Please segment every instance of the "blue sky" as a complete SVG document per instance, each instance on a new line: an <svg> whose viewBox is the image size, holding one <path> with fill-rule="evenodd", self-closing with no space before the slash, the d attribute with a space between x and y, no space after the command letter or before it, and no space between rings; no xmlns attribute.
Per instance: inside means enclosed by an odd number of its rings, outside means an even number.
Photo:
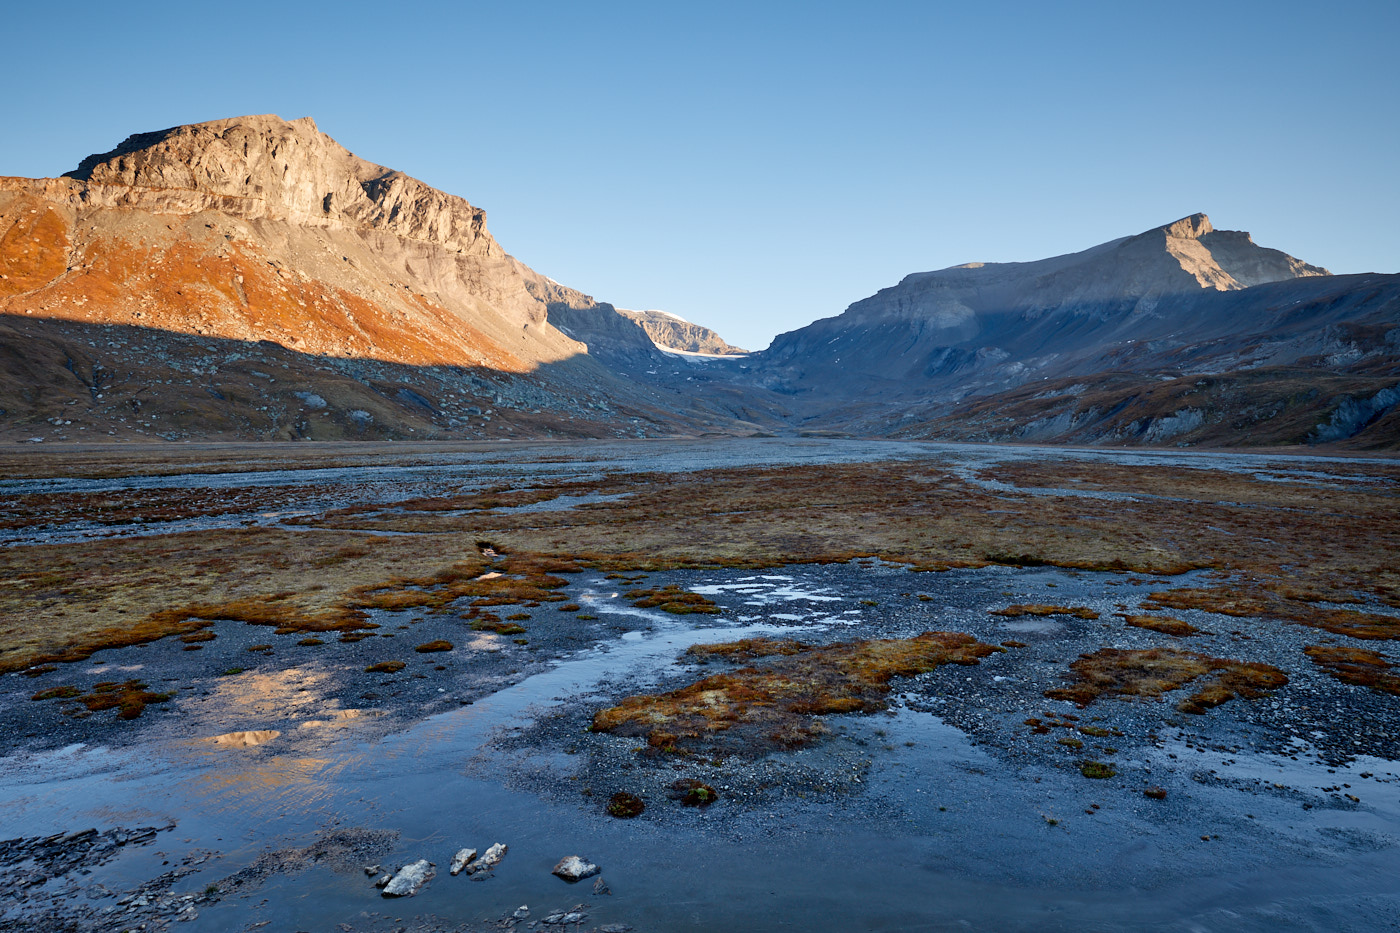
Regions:
<svg viewBox="0 0 1400 933"><path fill-rule="evenodd" d="M1250 230L1257 241L1342 273L1400 269L1400 2L963 3L525 3L296 4L31 4L6 14L8 92L0 106L0 175L56 176L134 132L249 113L306 116L360 156L405 171L488 210L489 227L507 250L545 275L623 307L665 309L714 328L735 344L754 348L915 272L970 261L1028 260L1080 249L1204 210L1218 227Z"/></svg>

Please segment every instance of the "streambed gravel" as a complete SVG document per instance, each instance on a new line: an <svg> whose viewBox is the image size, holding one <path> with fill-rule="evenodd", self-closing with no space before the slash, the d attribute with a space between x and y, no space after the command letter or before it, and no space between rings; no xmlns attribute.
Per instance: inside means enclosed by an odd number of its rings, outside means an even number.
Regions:
<svg viewBox="0 0 1400 933"><path fill-rule="evenodd" d="M472 631L458 613L371 611L376 634L351 644L323 634L319 646L244 623L215 622L215 639L190 646L175 638L99 654L36 677L0 677L0 805L7 814L6 870L88 827L106 835L158 826L159 843L125 846L87 864L60 844L51 880L0 896L0 929L111 929L178 922L183 929L487 929L510 924L521 903L532 903L529 925L579 905L548 868L575 851L600 864L614 894L590 897L585 928L905 928L963 924L996 929L1384 929L1400 911L1392 880L1400 862L1400 714L1394 697L1336 682L1301 652L1306 644L1377 646L1282 622L1172 610L1203 633L1183 640L1123 624L1152 590L1223 582L1200 573L1168 578L1007 566L924 574L873 561L752 571L676 571L623 582L592 572L570 575L566 592L582 611L532 606L519 637ZM587 732L593 712L634 693L674 689L726 668L684 660L687 645L763 634L814 643L911 636L928 629L965 632L989 644L1021 643L970 668L954 665L894 683L886 712L827 717L828 739L807 748L752 757L646 756L641 741ZM1085 709L1047 697L1082 652L1176 644L1211 656L1275 664L1291 683L1259 699L1231 701L1200 716L1177 712L1175 701L1101 699ZM441 877L387 912L357 867L314 855L337 837L371 862L405 864L423 857L444 868L458 848L509 842L512 856L482 884ZM131 679L173 696L128 722L68 700L29 700L40 689ZM621 592L671 584L709 596L724 612L679 617L633 607ZM1088 607L1100 618L990 616L1012 602ZM677 799L676 781L700 781L719 792L711 806L687 807ZM605 815L614 792L636 793L648 806L632 821ZM1086 761L1107 764L1111 778L1085 777ZM406 664L396 674L364 671L390 659ZM421 654L412 649L442 639L453 651Z"/></svg>

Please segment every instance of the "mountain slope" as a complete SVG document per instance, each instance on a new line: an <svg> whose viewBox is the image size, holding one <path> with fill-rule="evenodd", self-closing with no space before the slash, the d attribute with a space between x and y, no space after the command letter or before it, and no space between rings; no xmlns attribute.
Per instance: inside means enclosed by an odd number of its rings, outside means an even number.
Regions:
<svg viewBox="0 0 1400 933"><path fill-rule="evenodd" d="M1301 372L1321 372L1366 377L1351 389L1364 395L1385 389L1381 382L1399 373L1400 276L1336 276L1278 251L1256 246L1246 232L1214 230L1207 216L1201 214L1073 254L1028 263L970 264L910 276L842 313L781 336L753 360L762 385L792 395L809 425L864 433L992 439L1041 439L1065 442L1153 442L1166 436L1150 428L1153 419L1171 417L1174 411L1142 412L1132 428L1065 410L1077 393L1065 392L1057 405L1025 405L1035 383L1056 383L1061 389L1134 385L1196 374L1225 374L1286 366L1297 370L1288 382L1296 389ZM1312 417L1324 419L1347 399L1319 392L1304 401ZM1257 430L1247 418L1231 439L1212 434L1212 442L1249 442ZM1099 413L1127 405L1126 396L1099 400ZM1263 411L1278 409L1279 402L1258 398L1245 405ZM1308 432L1295 432L1268 442L1305 442Z"/></svg>
<svg viewBox="0 0 1400 933"><path fill-rule="evenodd" d="M65 415L80 400L91 430L127 435L136 430L90 398L94 371L124 372L127 391L183 378L180 371L230 365L190 361L271 356L297 373L296 390L322 399L326 406L309 410L290 396L256 406L215 386L180 400L189 414L165 413L184 433L245 437L332 436L420 432L494 436L505 431L602 435L715 430L709 414L618 374L551 323L551 314L569 313L581 321L626 326L655 354L642 331L607 305L552 282L506 254L487 231L484 211L410 177L354 156L306 120L254 115L132 136L112 151L89 157L72 174L52 179L0 178L0 313L12 339L34 347L20 357L61 361L59 371L0 373L0 401L5 424L21 433ZM320 391L332 369L361 388ZM471 400L453 415L447 397ZM281 407L282 417L269 422L262 409ZM404 402L392 382L422 401ZM343 406L325 401L349 393ZM134 339L149 351L130 351Z"/></svg>

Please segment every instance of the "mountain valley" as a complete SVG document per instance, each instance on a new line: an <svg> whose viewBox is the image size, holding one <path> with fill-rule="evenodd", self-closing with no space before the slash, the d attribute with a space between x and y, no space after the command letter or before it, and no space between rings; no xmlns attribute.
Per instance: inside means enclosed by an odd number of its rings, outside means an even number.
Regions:
<svg viewBox="0 0 1400 933"><path fill-rule="evenodd" d="M913 275L834 316L782 335L756 354L735 349L712 331L663 312L621 311L541 275L506 253L486 229L485 213L462 199L345 151L311 121L257 115L138 134L59 179L0 178L0 438L8 441L450 439L840 434L870 437L1124 445L1245 446L1313 445L1370 450L1400 447L1400 274L1337 275L1213 225L1203 213L1076 253L1035 262L965 265Z"/></svg>

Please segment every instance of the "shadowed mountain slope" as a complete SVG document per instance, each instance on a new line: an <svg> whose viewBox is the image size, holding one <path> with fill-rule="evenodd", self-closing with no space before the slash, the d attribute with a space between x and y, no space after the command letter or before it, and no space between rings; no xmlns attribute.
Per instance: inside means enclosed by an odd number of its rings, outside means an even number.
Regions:
<svg viewBox="0 0 1400 933"><path fill-rule="evenodd" d="M1256 246L1245 232L1214 230L1205 214L1198 215L1069 255L1028 263L970 264L911 276L835 316L783 335L752 361L760 384L791 395L806 425L866 434L1097 443L1211 442L1216 443L1301 443L1327 435L1316 431L1336 407L1385 390L1400 373L1400 275L1336 276L1278 251ZM1156 421L1177 414L1169 405L1118 419L1145 384L1199 375L1221 376L1241 389L1214 407L1154 428ZM1272 413L1299 406L1300 424L1315 418L1303 432L1259 430ZM1259 388L1270 381L1234 375L1281 368L1291 371L1282 400ZM1311 374L1359 377L1329 382L1334 391L1295 391ZM1394 444L1400 437L1368 439L1366 446ZM1091 393L1097 402L1076 407Z"/></svg>

